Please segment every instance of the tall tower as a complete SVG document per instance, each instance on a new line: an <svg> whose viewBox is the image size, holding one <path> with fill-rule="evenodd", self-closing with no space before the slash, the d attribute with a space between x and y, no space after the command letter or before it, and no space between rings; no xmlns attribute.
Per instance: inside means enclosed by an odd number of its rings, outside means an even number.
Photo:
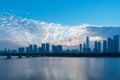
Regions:
<svg viewBox="0 0 120 80"><path fill-rule="evenodd" d="M103 42L103 53L106 53L107 51L107 41L105 39Z"/></svg>
<svg viewBox="0 0 120 80"><path fill-rule="evenodd" d="M46 44L42 43L42 53L45 53L45 45Z"/></svg>
<svg viewBox="0 0 120 80"><path fill-rule="evenodd" d="M98 42L98 53L101 53L101 42Z"/></svg>
<svg viewBox="0 0 120 80"><path fill-rule="evenodd" d="M89 37L87 35L86 40L86 48L89 49Z"/></svg>
<svg viewBox="0 0 120 80"><path fill-rule="evenodd" d="M98 43L99 42L95 41L94 46L94 50L93 51L94 53L98 53Z"/></svg>
<svg viewBox="0 0 120 80"><path fill-rule="evenodd" d="M108 53L110 53L114 52L114 40L109 37L108 40Z"/></svg>
<svg viewBox="0 0 120 80"><path fill-rule="evenodd" d="M49 43L46 43L46 53L49 53Z"/></svg>
<svg viewBox="0 0 120 80"><path fill-rule="evenodd" d="M80 44L79 47L79 52L82 53L82 44Z"/></svg>
<svg viewBox="0 0 120 80"><path fill-rule="evenodd" d="M29 52L32 53L33 53L33 50L32 45L29 45Z"/></svg>
<svg viewBox="0 0 120 80"><path fill-rule="evenodd" d="M89 37L87 35L86 40L86 52L89 53L90 52L89 41Z"/></svg>
<svg viewBox="0 0 120 80"><path fill-rule="evenodd" d="M37 45L35 43L34 46L33 52L36 53L37 53Z"/></svg>
<svg viewBox="0 0 120 80"><path fill-rule="evenodd" d="M114 52L119 52L119 35L115 35L114 37L113 35L114 47Z"/></svg>

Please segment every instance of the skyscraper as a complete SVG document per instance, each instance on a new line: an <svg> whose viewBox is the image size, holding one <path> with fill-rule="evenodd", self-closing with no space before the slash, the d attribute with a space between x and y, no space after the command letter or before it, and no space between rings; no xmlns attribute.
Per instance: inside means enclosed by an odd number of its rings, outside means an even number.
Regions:
<svg viewBox="0 0 120 80"><path fill-rule="evenodd" d="M113 53L114 51L114 43L113 38L112 40L109 36L108 41L108 53Z"/></svg>
<svg viewBox="0 0 120 80"><path fill-rule="evenodd" d="M62 53L62 45L58 45L57 47L57 51L58 53Z"/></svg>
<svg viewBox="0 0 120 80"><path fill-rule="evenodd" d="M38 53L42 53L42 47L38 47Z"/></svg>
<svg viewBox="0 0 120 80"><path fill-rule="evenodd" d="M87 44L83 43L83 53L86 53L86 45Z"/></svg>
<svg viewBox="0 0 120 80"><path fill-rule="evenodd" d="M26 47L26 53L30 53L30 48L28 47Z"/></svg>
<svg viewBox="0 0 120 80"><path fill-rule="evenodd" d="M52 45L52 52L55 53L62 53L63 49L62 50L62 45Z"/></svg>
<svg viewBox="0 0 120 80"><path fill-rule="evenodd" d="M23 47L19 48L18 49L18 53L25 53L25 48Z"/></svg>
<svg viewBox="0 0 120 80"><path fill-rule="evenodd" d="M52 45L52 53L56 53L56 46L54 45Z"/></svg>
<svg viewBox="0 0 120 80"><path fill-rule="evenodd" d="M107 51L107 41L105 39L103 42L103 53L106 53Z"/></svg>
<svg viewBox="0 0 120 80"><path fill-rule="evenodd" d="M112 48L114 48L114 52L119 52L119 35L114 35L113 38L114 43L114 47Z"/></svg>
<svg viewBox="0 0 120 80"><path fill-rule="evenodd" d="M32 45L29 45L29 53L32 53L33 52Z"/></svg>
<svg viewBox="0 0 120 80"><path fill-rule="evenodd" d="M35 43L33 51L35 53L37 53L37 45Z"/></svg>
<svg viewBox="0 0 120 80"><path fill-rule="evenodd" d="M87 35L86 40L86 48L89 49L89 37Z"/></svg>
<svg viewBox="0 0 120 80"><path fill-rule="evenodd" d="M98 42L98 53L101 53L101 42Z"/></svg>
<svg viewBox="0 0 120 80"><path fill-rule="evenodd" d="M46 53L49 53L49 43L46 43Z"/></svg>
<svg viewBox="0 0 120 80"><path fill-rule="evenodd" d="M82 53L82 44L80 44L79 47L79 52Z"/></svg>
<svg viewBox="0 0 120 80"><path fill-rule="evenodd" d="M45 53L45 45L46 44L42 43L42 53Z"/></svg>
<svg viewBox="0 0 120 80"><path fill-rule="evenodd" d="M89 53L90 52L89 41L89 37L87 35L86 40L86 53Z"/></svg>
<svg viewBox="0 0 120 80"><path fill-rule="evenodd" d="M95 40L93 52L96 53L98 53L98 42L96 41Z"/></svg>

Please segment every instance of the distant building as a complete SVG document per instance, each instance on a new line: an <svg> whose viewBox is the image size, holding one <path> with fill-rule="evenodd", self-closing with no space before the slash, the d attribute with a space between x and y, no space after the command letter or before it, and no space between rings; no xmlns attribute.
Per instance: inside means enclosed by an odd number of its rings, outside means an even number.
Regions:
<svg viewBox="0 0 120 80"><path fill-rule="evenodd" d="M114 47L114 52L117 52L115 53L119 52L119 35L115 35L114 37L113 35Z"/></svg>
<svg viewBox="0 0 120 80"><path fill-rule="evenodd" d="M87 35L86 40L86 53L90 53L89 41L89 37Z"/></svg>
<svg viewBox="0 0 120 80"><path fill-rule="evenodd" d="M98 42L98 53L101 53L101 42Z"/></svg>
<svg viewBox="0 0 120 80"><path fill-rule="evenodd" d="M17 53L17 50L12 50L11 53Z"/></svg>
<svg viewBox="0 0 120 80"><path fill-rule="evenodd" d="M109 38L108 39L108 53L113 53L114 51L114 43L113 39Z"/></svg>
<svg viewBox="0 0 120 80"><path fill-rule="evenodd" d="M62 53L63 49L62 51L62 45L58 45L57 48L57 53Z"/></svg>
<svg viewBox="0 0 120 80"><path fill-rule="evenodd" d="M26 47L26 53L30 53L30 48L28 47Z"/></svg>
<svg viewBox="0 0 120 80"><path fill-rule="evenodd" d="M98 42L96 41L95 40L93 52L96 53L98 53Z"/></svg>
<svg viewBox="0 0 120 80"><path fill-rule="evenodd" d="M89 37L87 35L86 40L86 47L88 50L89 46Z"/></svg>
<svg viewBox="0 0 120 80"><path fill-rule="evenodd" d="M19 48L18 49L18 53L25 53L25 48L23 47Z"/></svg>
<svg viewBox="0 0 120 80"><path fill-rule="evenodd" d="M33 53L32 45L29 45L29 53Z"/></svg>
<svg viewBox="0 0 120 80"><path fill-rule="evenodd" d="M46 43L46 53L49 53L49 43Z"/></svg>
<svg viewBox="0 0 120 80"><path fill-rule="evenodd" d="M57 53L57 50L55 45L52 45L52 53Z"/></svg>
<svg viewBox="0 0 120 80"><path fill-rule="evenodd" d="M33 49L33 53L37 53L37 45L35 44Z"/></svg>
<svg viewBox="0 0 120 80"><path fill-rule="evenodd" d="M83 43L83 53L86 53L86 45L87 44Z"/></svg>
<svg viewBox="0 0 120 80"><path fill-rule="evenodd" d="M62 53L63 52L62 47L62 45L56 45L58 46L52 45L52 52L55 53Z"/></svg>
<svg viewBox="0 0 120 80"><path fill-rule="evenodd" d="M38 53L42 53L42 47L38 47Z"/></svg>
<svg viewBox="0 0 120 80"><path fill-rule="evenodd" d="M68 49L64 51L66 52L64 53L70 53L70 50Z"/></svg>
<svg viewBox="0 0 120 80"><path fill-rule="evenodd" d="M45 45L46 44L42 43L42 53L45 53Z"/></svg>
<svg viewBox="0 0 120 80"><path fill-rule="evenodd" d="M79 47L79 52L82 53L82 44L80 44Z"/></svg>
<svg viewBox="0 0 120 80"><path fill-rule="evenodd" d="M107 51L107 41L105 39L103 42L103 53L106 53Z"/></svg>

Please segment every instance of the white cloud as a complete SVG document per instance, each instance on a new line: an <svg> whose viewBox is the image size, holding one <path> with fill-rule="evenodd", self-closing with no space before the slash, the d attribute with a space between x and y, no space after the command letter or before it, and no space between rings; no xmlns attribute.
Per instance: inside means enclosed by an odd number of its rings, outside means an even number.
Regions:
<svg viewBox="0 0 120 80"><path fill-rule="evenodd" d="M15 16L12 15L8 16L1 15L0 18L0 36L2 36L0 39L5 40L11 41L11 42L19 45L23 45L25 46L31 44L36 44L40 45L41 43L48 42L52 44L60 44L66 46L74 46L84 42L86 36L90 36L90 40L93 41L98 40L102 40L106 38L106 36L110 36L108 34L114 33L118 33L120 30L120 28L117 29L119 29L118 32L110 32L114 29L109 28L109 29L97 27L94 27L94 25L84 24L77 26L68 26L59 24L51 23L42 22L30 19L24 18L19 17ZM106 34L102 33L106 30L109 32ZM3 36L4 34L6 36ZM93 27L90 27L91 26Z"/></svg>

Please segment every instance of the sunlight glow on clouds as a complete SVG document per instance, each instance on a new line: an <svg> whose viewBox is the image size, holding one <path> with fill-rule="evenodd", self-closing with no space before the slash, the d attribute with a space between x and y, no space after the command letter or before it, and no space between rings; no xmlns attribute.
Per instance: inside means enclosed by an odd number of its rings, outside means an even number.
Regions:
<svg viewBox="0 0 120 80"><path fill-rule="evenodd" d="M11 15L8 15L0 14L0 40L4 40L9 41L16 44L25 46L31 44L36 44L40 45L41 43L45 43L47 42L53 44L60 44L66 46L72 46L79 45L79 44L84 42L86 36L90 36L90 39L92 42L96 40L102 40L106 38L106 35L105 35L101 32L105 30L101 28L100 29L96 27L97 28L93 28L96 26L92 25L84 24L83 25L75 26L69 26L53 23L48 23L35 20L24 18L19 17ZM100 30L101 31L96 31L96 30Z"/></svg>

